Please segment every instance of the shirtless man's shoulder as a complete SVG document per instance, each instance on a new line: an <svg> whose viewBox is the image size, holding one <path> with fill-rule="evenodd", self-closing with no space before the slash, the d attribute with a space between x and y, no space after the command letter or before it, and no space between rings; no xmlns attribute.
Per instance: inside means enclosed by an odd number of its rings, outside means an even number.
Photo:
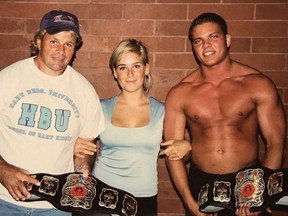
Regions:
<svg viewBox="0 0 288 216"><path fill-rule="evenodd" d="M263 88L263 86L268 87L270 87L269 86L274 88L275 86L271 79L258 70L256 69L241 63L234 61L233 60L231 65L232 65L231 69L232 71L232 75L231 80L236 80L240 82L247 87L251 86L252 87L256 90ZM171 88L168 94L169 95L171 94L175 96L175 95L179 95L181 98L185 98L185 93L188 93L193 90L193 88L197 87L201 85L205 82L205 79L203 79L201 69L199 68L192 72L184 78L177 84ZM257 82L257 86L256 87L255 82Z"/></svg>
<svg viewBox="0 0 288 216"><path fill-rule="evenodd" d="M250 89L251 97L256 96L260 96L266 94L275 94L277 89L273 81L267 76L258 70L244 64L237 62L235 62L235 71L239 71L239 75L238 75L241 80L243 84L246 87ZM257 85L254 84L257 83ZM237 80L237 75L236 78Z"/></svg>
<svg viewBox="0 0 288 216"><path fill-rule="evenodd" d="M197 85L197 81L200 82L199 73L200 73L200 69L199 68L192 72L181 80L181 81L171 88L168 94L177 94L179 91L182 95L184 89L189 90L194 86Z"/></svg>

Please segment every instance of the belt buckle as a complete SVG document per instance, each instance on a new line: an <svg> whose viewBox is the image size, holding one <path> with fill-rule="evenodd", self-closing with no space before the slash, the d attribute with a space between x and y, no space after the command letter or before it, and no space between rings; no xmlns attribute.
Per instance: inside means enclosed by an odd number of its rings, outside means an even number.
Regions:
<svg viewBox="0 0 288 216"><path fill-rule="evenodd" d="M256 169L249 169L242 171L238 172L236 176L236 183L234 191L234 193L236 200L235 204L236 208L240 207L240 205L245 204L249 205L251 207L257 207L261 206L264 202L263 195L265 188L265 183L263 178L264 174L264 170L258 168Z"/></svg>
<svg viewBox="0 0 288 216"><path fill-rule="evenodd" d="M50 176L48 176L44 175L42 180L41 180L39 189L37 190L41 193L52 196L55 196L57 191L59 187L59 180L57 178ZM31 188L28 188L28 192L29 190Z"/></svg>
<svg viewBox="0 0 288 216"><path fill-rule="evenodd" d="M227 203L230 202L231 192L231 183L226 181L216 181L214 182L213 195L213 200L217 202L223 202Z"/></svg>
<svg viewBox="0 0 288 216"><path fill-rule="evenodd" d="M283 172L280 171L275 173L270 176L269 177L267 186L268 190L268 194L271 196L282 192L283 190Z"/></svg>
<svg viewBox="0 0 288 216"><path fill-rule="evenodd" d="M91 209L92 205L92 202L96 195L96 189L95 185L97 184L96 180L90 177L83 177L82 175L78 174L71 174L67 176L67 180L63 187L62 192L62 196L60 201L61 205L65 206L80 207L86 210Z"/></svg>

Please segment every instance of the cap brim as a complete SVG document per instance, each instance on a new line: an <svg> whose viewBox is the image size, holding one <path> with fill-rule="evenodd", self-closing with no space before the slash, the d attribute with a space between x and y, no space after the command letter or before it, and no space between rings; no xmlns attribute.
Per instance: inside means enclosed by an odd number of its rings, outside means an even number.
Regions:
<svg viewBox="0 0 288 216"><path fill-rule="evenodd" d="M70 26L65 26L67 27L60 26L62 27L58 26L60 27L53 27L44 29L48 32L48 33L52 35L58 33L62 31L70 31L70 30L75 32L79 41L82 41L82 38L76 27Z"/></svg>

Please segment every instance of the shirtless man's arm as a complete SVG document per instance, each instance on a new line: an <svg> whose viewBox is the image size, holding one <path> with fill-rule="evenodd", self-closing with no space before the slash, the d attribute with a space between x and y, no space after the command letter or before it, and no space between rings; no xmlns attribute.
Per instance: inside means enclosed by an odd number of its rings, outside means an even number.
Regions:
<svg viewBox="0 0 288 216"><path fill-rule="evenodd" d="M262 133L266 141L266 148L264 156L262 160L262 165L272 169L276 169L281 167L285 156L286 149L285 145L286 131L286 119L284 109L279 96L278 95L277 90L273 83L267 78L262 78L265 80L259 83L263 84L257 87L264 90L258 92L256 101L257 113L258 122Z"/></svg>
<svg viewBox="0 0 288 216"><path fill-rule="evenodd" d="M165 108L164 131L164 140L180 140L184 139L185 135L185 131L186 117L181 103L181 99L178 94L176 96L174 93L174 88L172 88L167 97L165 103ZM187 170L184 159L178 160L170 160L168 159L166 160L172 181L175 185L177 189L187 208L196 215L207 215L202 213L198 209L199 207L197 202L193 198L189 188Z"/></svg>

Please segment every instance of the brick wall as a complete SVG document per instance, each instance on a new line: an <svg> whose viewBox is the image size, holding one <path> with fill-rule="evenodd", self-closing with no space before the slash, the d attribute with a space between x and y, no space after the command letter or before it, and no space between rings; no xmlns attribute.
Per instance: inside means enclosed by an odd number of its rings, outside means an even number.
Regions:
<svg viewBox="0 0 288 216"><path fill-rule="evenodd" d="M78 53L73 66L91 81L101 98L107 98L119 91L108 68L108 61L111 51L121 39L128 37L141 39L149 48L154 86L150 94L159 99L164 100L168 90L190 72L197 67L193 57L187 35L188 28L191 20L200 13L210 11L219 13L227 20L232 39L232 45L231 52L234 59L259 69L273 79L279 90L287 111L288 103L288 1L284 0L1 0L0 9L0 69L15 61L30 56L29 43L38 27L40 17L50 9L60 9L73 12L80 18L81 30L84 40L83 46ZM171 185L165 166L164 161L159 159L159 216L183 216L184 212L181 204ZM274 212L274 216L283 216L288 214L281 212ZM288 167L288 159L284 164Z"/></svg>

